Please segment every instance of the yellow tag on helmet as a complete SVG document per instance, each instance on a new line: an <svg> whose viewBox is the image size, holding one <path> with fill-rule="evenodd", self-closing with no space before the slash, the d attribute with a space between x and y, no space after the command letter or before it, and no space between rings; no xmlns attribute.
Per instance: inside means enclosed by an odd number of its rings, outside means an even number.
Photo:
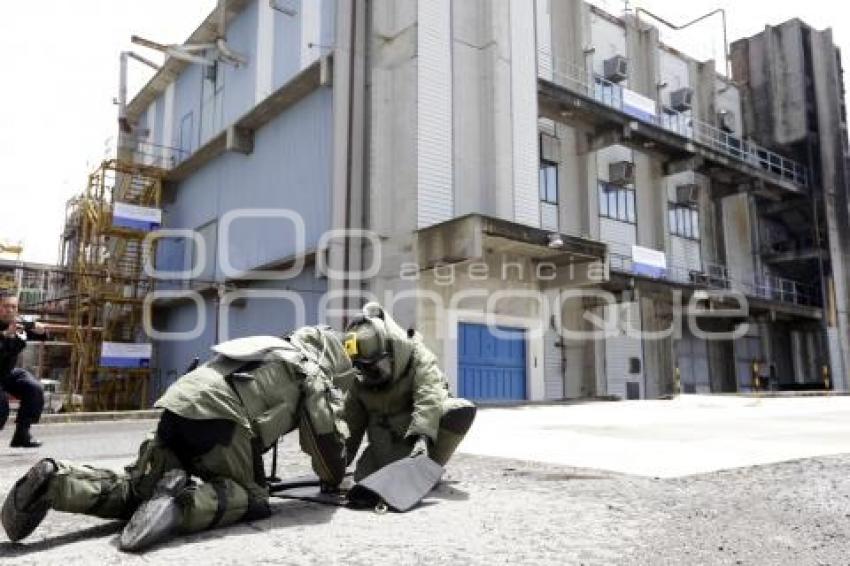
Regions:
<svg viewBox="0 0 850 566"><path fill-rule="evenodd" d="M344 344L345 351L349 358L355 358L358 354L357 341L357 337L356 333L352 332L347 334L345 339Z"/></svg>

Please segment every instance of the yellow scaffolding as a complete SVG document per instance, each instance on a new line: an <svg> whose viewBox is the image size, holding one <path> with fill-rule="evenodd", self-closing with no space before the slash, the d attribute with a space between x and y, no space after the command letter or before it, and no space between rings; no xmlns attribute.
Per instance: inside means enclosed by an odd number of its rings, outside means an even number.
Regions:
<svg viewBox="0 0 850 566"><path fill-rule="evenodd" d="M101 365L101 347L105 341L131 344L148 342L142 327L142 308L145 295L152 290L153 282L144 269L146 254L155 252L155 247L146 251L142 243L148 231L117 226L113 223L113 207L117 203L160 209L164 169L108 159L90 175L85 193L69 200L61 253L64 264L69 273L69 339L73 346L66 387L69 395L82 394L85 410L97 411L146 408L148 404L148 390L152 371L150 367L132 368L105 367Z"/></svg>

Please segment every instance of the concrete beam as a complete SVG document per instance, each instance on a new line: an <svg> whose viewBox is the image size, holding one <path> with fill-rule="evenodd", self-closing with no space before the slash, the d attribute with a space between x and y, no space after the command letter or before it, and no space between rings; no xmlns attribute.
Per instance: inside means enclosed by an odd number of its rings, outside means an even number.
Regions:
<svg viewBox="0 0 850 566"><path fill-rule="evenodd" d="M686 157L688 158L668 161L664 166L664 172L665 176L672 176L684 172L688 172L700 170L704 167L705 162L703 158L698 156Z"/></svg>
<svg viewBox="0 0 850 566"><path fill-rule="evenodd" d="M248 129L235 126L227 127L225 134L225 150L229 152L235 152L247 155L253 152L254 146L254 132Z"/></svg>
<svg viewBox="0 0 850 566"><path fill-rule="evenodd" d="M765 262L771 264L782 264L804 262L808 262L820 259L828 262L829 256L828 251L823 249L808 248L800 250L794 250L778 253L766 253L761 255Z"/></svg>

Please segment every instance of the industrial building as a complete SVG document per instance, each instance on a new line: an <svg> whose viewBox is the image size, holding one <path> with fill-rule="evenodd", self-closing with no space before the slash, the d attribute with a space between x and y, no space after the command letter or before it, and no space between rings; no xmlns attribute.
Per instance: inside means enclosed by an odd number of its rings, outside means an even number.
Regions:
<svg viewBox="0 0 850 566"><path fill-rule="evenodd" d="M503 401L591 397L654 398L679 392L737 392L763 388L847 390L850 361L847 270L848 225L846 116L840 55L828 31L817 31L796 19L731 44L726 73L718 73L717 62L696 60L660 42L657 18L641 10L614 15L579 0L229 0L208 16L182 47L137 40L171 54L134 99L121 98L119 161L142 167L162 181L161 232L156 239L156 299L151 301L154 342L151 363L160 390L221 339L249 334L280 334L296 324L325 321L338 326L369 297L386 302L398 320L417 329L439 357L455 391L468 398ZM700 324L666 334L685 311ZM593 319L609 322L603 335L591 339ZM703 338L701 330L734 336L719 340Z"/></svg>

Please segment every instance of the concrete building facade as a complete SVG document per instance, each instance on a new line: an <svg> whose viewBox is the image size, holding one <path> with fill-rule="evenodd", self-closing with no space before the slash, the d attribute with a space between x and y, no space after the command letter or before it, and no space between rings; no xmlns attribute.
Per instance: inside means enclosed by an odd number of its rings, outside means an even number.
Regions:
<svg viewBox="0 0 850 566"><path fill-rule="evenodd" d="M840 61L829 35L793 21L732 45L733 77L720 76L713 61L697 61L661 43L657 29L630 13L617 18L579 0L306 0L289 2L227 1L227 43L248 58L248 65L206 67L169 60L127 108L133 131L122 136L125 155L166 167L170 186L163 216L164 228L195 231L200 237L173 234L159 241L158 270L199 269L183 282L164 277L160 289L198 293L201 302L175 296L157 302L155 326L165 332L192 330L188 339L157 341L157 364L167 384L193 356L225 337L253 333L279 333L297 323L323 320L339 326L367 298L382 300L402 323L418 330L440 358L455 392L486 400L544 400L609 395L624 398L653 398L676 392L733 392L765 387L847 389L848 341L846 130ZM210 40L212 15L192 36L192 41ZM794 55L797 67L778 64Z"/></svg>

